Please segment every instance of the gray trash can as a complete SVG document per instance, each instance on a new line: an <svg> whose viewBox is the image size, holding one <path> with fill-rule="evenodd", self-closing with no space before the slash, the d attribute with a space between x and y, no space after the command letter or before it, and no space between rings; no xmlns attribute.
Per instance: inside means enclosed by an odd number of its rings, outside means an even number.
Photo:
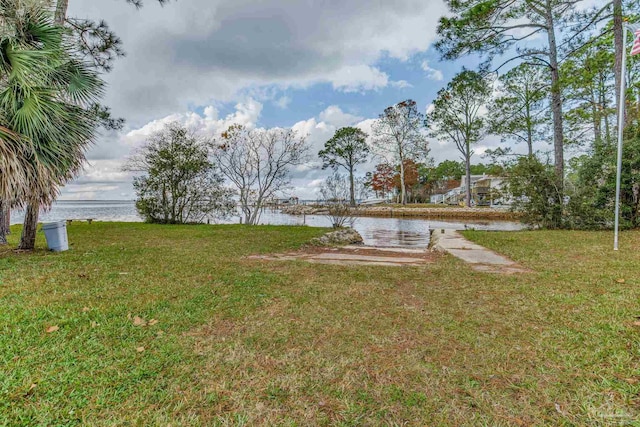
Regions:
<svg viewBox="0 0 640 427"><path fill-rule="evenodd" d="M69 250L68 243L66 221L58 221L60 222L47 223L43 224L42 229L45 235L47 243L49 249L55 252L60 252Z"/></svg>

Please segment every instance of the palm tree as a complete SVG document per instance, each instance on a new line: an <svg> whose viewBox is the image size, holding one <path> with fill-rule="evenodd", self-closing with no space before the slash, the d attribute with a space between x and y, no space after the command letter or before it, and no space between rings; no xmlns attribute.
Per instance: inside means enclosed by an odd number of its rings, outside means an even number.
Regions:
<svg viewBox="0 0 640 427"><path fill-rule="evenodd" d="M99 121L92 107L102 94L103 82L95 71L83 61L61 26L55 24L51 2L42 0L0 0L0 122L6 126L0 129L0 197L11 202L11 206L26 205L27 209L20 248L33 249L40 205L47 207L54 201L60 188L78 172L85 160L84 152L94 138Z"/></svg>

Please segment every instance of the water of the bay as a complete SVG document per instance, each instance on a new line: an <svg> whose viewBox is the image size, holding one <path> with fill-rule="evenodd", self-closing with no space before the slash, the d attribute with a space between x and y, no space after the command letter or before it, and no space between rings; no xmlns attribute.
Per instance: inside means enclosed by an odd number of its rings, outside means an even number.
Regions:
<svg viewBox="0 0 640 427"><path fill-rule="evenodd" d="M429 229L450 229L461 230L466 229L512 231L522 229L522 225L518 222L506 221L486 221L478 220L464 221L460 220L452 221L447 221L418 218L394 218L360 217L355 219L353 226L362 236L366 244L380 246L427 246L429 241ZM142 222L141 218L136 211L134 202L130 201L57 201L50 210L41 214L40 221L49 222L71 219L93 219L97 221ZM277 210L263 210L260 221L261 224L281 225L304 225L320 227L328 227L332 224L327 217L320 215L295 216L284 214ZM23 212L16 211L12 213L11 223L21 223L23 219ZM239 217L235 217L220 223L239 223Z"/></svg>

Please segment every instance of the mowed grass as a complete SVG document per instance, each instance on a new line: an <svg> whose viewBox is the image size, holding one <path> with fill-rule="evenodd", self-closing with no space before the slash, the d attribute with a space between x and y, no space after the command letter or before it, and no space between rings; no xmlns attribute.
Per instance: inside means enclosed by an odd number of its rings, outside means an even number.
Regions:
<svg viewBox="0 0 640 427"><path fill-rule="evenodd" d="M507 255L535 272L505 276L474 272L458 260L443 255L432 266L405 268L350 267L247 259L246 255L294 250L324 230L299 227L179 226L98 223L70 225L71 251L61 254L46 253L41 235L35 254L20 254L0 249L0 425L192 425L196 426L257 425L472 425L640 425L640 326L636 326L640 312L640 232L623 232L620 253L611 252L611 233L564 232L466 233L467 237ZM11 238L14 244L20 230L14 227Z"/></svg>

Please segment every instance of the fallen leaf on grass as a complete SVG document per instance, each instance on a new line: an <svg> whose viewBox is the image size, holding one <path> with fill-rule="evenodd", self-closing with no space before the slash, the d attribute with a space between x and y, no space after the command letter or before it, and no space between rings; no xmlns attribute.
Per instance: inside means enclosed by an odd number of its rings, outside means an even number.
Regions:
<svg viewBox="0 0 640 427"><path fill-rule="evenodd" d="M624 284L625 283L625 279L621 278L617 279L616 278L616 282L620 284Z"/></svg>
<svg viewBox="0 0 640 427"><path fill-rule="evenodd" d="M135 316L133 319L133 325L136 326L146 326L147 322L142 318L138 316Z"/></svg>
<svg viewBox="0 0 640 427"><path fill-rule="evenodd" d="M47 328L46 331L47 333L51 333L55 332L59 330L59 326L55 325Z"/></svg>
<svg viewBox="0 0 640 427"><path fill-rule="evenodd" d="M148 326L153 326L159 323L160 322L156 319L152 319L148 322Z"/></svg>
<svg viewBox="0 0 640 427"><path fill-rule="evenodd" d="M635 326L640 326L640 321L634 321L633 324Z"/></svg>
<svg viewBox="0 0 640 427"><path fill-rule="evenodd" d="M88 307L83 307L82 312L89 312L90 310L90 308Z"/></svg>
<svg viewBox="0 0 640 427"><path fill-rule="evenodd" d="M136 351L140 353L145 351L145 348L143 347L138 347L137 346Z"/></svg>
<svg viewBox="0 0 640 427"><path fill-rule="evenodd" d="M31 394L32 394L33 390L37 387L37 384L33 383L32 383L28 390L24 395L27 396Z"/></svg>

